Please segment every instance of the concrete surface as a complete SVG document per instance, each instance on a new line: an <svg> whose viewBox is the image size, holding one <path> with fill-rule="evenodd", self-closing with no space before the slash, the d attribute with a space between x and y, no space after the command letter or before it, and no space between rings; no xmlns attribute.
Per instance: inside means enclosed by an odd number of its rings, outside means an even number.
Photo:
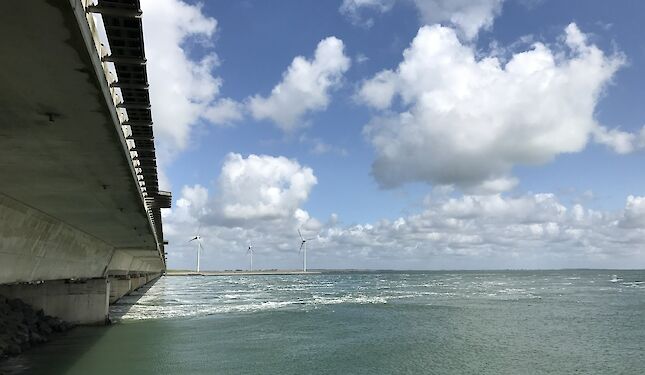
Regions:
<svg viewBox="0 0 645 375"><path fill-rule="evenodd" d="M78 281L51 281L35 284L0 285L0 295L9 298L17 298L37 309L42 309L46 315L56 317L73 324L105 324L108 316L109 296L109 283L107 278Z"/></svg>
<svg viewBox="0 0 645 375"><path fill-rule="evenodd" d="M0 284L16 282L103 277L114 274L159 272L165 268L154 228L148 215L120 123L124 110L116 108L96 44L91 15L86 15L81 0L51 1L28 1L0 2L0 153Z"/></svg>
<svg viewBox="0 0 645 375"><path fill-rule="evenodd" d="M123 277L109 277L110 285L110 291L109 304L112 304L119 300L122 297L130 293L132 289L131 288L131 281L130 277L127 276Z"/></svg>

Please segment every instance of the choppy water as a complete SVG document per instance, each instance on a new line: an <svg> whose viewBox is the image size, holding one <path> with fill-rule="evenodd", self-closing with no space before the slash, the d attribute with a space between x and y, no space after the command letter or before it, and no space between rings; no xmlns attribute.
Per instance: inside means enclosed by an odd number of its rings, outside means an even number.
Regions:
<svg viewBox="0 0 645 375"><path fill-rule="evenodd" d="M328 273L317 275L201 277L167 277L160 280L144 294L139 293L125 298L111 310L120 323L108 328L82 328L7 363L5 368L34 374L405 374L645 374L645 282L645 271L591 271L435 272L374 272ZM613 273L624 279L611 281Z"/></svg>

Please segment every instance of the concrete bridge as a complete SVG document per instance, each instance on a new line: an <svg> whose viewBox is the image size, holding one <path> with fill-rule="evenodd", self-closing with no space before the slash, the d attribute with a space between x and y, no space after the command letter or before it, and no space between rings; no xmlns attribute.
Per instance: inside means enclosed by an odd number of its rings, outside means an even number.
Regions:
<svg viewBox="0 0 645 375"><path fill-rule="evenodd" d="M106 322L108 304L162 274L166 267L160 209L170 207L171 193L159 191L155 151L139 0L74 0L23 0L0 2L0 295L19 298L48 314L76 323L87 324ZM108 43L101 44L100 31L94 21L94 14L102 16Z"/></svg>

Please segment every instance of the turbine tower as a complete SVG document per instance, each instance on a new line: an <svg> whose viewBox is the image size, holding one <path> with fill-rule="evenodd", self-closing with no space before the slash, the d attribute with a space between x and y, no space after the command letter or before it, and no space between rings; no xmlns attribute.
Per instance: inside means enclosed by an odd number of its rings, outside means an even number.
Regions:
<svg viewBox="0 0 645 375"><path fill-rule="evenodd" d="M298 233L301 239L300 252L303 252L303 272L307 272L307 241L313 240L317 239L315 237L313 238L309 238L305 239L302 235L300 229L298 229Z"/></svg>
<svg viewBox="0 0 645 375"><path fill-rule="evenodd" d="M196 272L200 272L200 261L202 246L202 238L199 234L200 230L200 226L197 231L197 234L190 240L187 242L197 241L197 255L196 268Z"/></svg>
<svg viewBox="0 0 645 375"><path fill-rule="evenodd" d="M247 251L247 255L248 253L250 257L250 263L249 270L252 271L253 271L253 248L252 244L249 244Z"/></svg>

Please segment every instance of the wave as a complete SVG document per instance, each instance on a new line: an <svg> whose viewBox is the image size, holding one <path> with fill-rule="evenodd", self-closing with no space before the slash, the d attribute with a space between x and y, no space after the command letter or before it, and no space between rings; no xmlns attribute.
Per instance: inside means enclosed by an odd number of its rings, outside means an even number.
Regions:
<svg viewBox="0 0 645 375"><path fill-rule="evenodd" d="M114 305L111 312L118 316L117 321L124 321L154 319L161 319L204 316L229 313L248 313L292 307L305 309L322 305L353 304L387 304L387 298L381 296L349 295L331 297L314 295L309 298L281 301L254 301L244 300L237 304L187 304L181 305L149 304L141 300L136 304L131 306L123 305Z"/></svg>

